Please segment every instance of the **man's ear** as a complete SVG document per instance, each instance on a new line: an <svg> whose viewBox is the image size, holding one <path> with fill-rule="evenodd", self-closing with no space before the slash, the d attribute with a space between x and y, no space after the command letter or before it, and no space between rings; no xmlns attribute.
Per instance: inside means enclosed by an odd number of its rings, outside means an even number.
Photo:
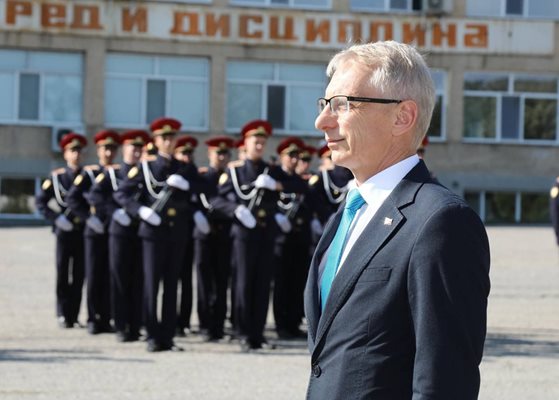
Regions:
<svg viewBox="0 0 559 400"><path fill-rule="evenodd" d="M413 129L416 123L418 116L418 111L417 104L412 100L405 100L399 104L393 128L394 135L398 136L407 132Z"/></svg>

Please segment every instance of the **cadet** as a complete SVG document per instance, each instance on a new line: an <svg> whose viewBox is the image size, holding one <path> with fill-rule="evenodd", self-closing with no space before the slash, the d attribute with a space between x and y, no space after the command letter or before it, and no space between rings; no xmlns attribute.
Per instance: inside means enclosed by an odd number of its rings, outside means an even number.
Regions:
<svg viewBox="0 0 559 400"><path fill-rule="evenodd" d="M128 215L140 219L139 234L142 240L145 300L146 308L144 313L147 332L147 350L151 352L168 350L182 351L173 341L177 317L176 310L177 284L187 232L187 228L185 214L189 205L188 201L192 190L199 189L199 176L195 167L190 164L181 163L172 156L176 142L176 135L182 125L178 120L170 118L160 118L152 122L150 127L158 152L157 156L142 161L141 165L132 168L114 195L115 200L122 206ZM158 320L158 309L157 304L160 281L164 282L161 309L161 320Z"/></svg>
<svg viewBox="0 0 559 400"><path fill-rule="evenodd" d="M262 161L267 140L272 133L272 127L267 121L255 120L245 125L241 132L244 139L246 154L246 160L235 163L228 168L228 172L219 177L218 195L212 203L215 208L231 218L237 217L232 227L233 247L233 260L236 270L235 309L236 328L239 335L242 351L262 348L267 343L263 335L268 308L270 285L274 259L273 251L275 238L278 232L278 224L288 224L287 217L277 212L278 192L284 190L291 192L299 191L285 186L277 180L282 176L280 169Z"/></svg>
<svg viewBox="0 0 559 400"><path fill-rule="evenodd" d="M277 259L274 284L273 307L276 330L280 338L286 339L306 337L299 327L302 318L303 298L303 291L308 267L310 262L309 251L311 239L310 232L310 221L312 217L312 210L305 205L306 193L288 192L282 191L277 205L288 219L289 223L277 237L276 242L275 254ZM280 142L277 148L281 168L284 175L282 182L291 181L299 187L308 187L307 182L295 172L299 159L299 155L304 146L303 140L292 137L288 137Z"/></svg>
<svg viewBox="0 0 559 400"><path fill-rule="evenodd" d="M209 225L205 225L202 220L196 224L194 231L194 249L197 280L198 313L201 326L206 328L205 341L215 341L221 339L224 334L224 326L227 310L227 288L231 265L231 241L230 237L231 219L214 208L211 203L216 195L219 177L224 173L231 157L231 150L234 145L234 140L224 135L208 139L205 143L208 147L209 168L200 168L201 175L208 183L209 188L207 192L199 195ZM195 221L199 219L196 211L195 216Z"/></svg>
<svg viewBox="0 0 559 400"><path fill-rule="evenodd" d="M197 196L192 194L193 198L189 199L190 205L185 214L186 224L186 239L179 277L181 292L180 300L178 303L176 337L183 337L190 332L191 328L190 322L191 318L193 298L192 277L193 260L194 256L193 243L193 212L197 202ZM178 138L174 152L174 157L178 160L184 163L189 164L197 168L194 160L194 152L198 144L198 140L191 136L185 135Z"/></svg>
<svg viewBox="0 0 559 400"><path fill-rule="evenodd" d="M52 170L50 177L43 182L41 192L37 195L36 202L37 207L43 216L53 224L53 231L56 237L56 313L60 327L71 328L78 324L78 316L80 307L84 277L84 250L83 235L84 221L71 212L66 202L66 195L74 180L82 171L81 162L82 150L87 144L86 138L81 135L71 132L62 137L59 143L67 167ZM50 204L53 198L57 206L56 210L52 209Z"/></svg>
<svg viewBox="0 0 559 400"><path fill-rule="evenodd" d="M106 167L104 172L96 177L96 183L91 190L89 197L90 204L95 208L97 217L108 227L109 237L109 259L111 282L111 301L117 340L123 342L138 341L141 323L142 301L142 286L143 280L141 252L141 241L138 236L138 229L139 221L126 213L113 199L113 194L127 175L130 169L136 165L142 156L142 150L149 140L149 135L144 130L131 130L124 132L121 136L123 162L119 165L113 165Z"/></svg>
<svg viewBox="0 0 559 400"><path fill-rule="evenodd" d="M318 149L318 154L321 160L320 172L309 179L309 183L311 190L325 206L320 209L322 210L318 217L323 226L336 211L339 205L345 198L348 189L347 184L353 177L350 171L346 168L334 165L331 159L331 150L326 145Z"/></svg>
<svg viewBox="0 0 559 400"><path fill-rule="evenodd" d="M89 206L89 191L95 182L96 177L103 172L104 168L112 163L120 142L118 133L110 130L102 130L93 137L97 147L97 153L99 164L85 166L81 174L76 177L67 197L68 206L75 215L86 221L86 226L84 231L86 284L88 318L87 329L90 334L113 332L110 323L110 277L108 255L108 237L105 226L97 216L95 208Z"/></svg>
<svg viewBox="0 0 559 400"><path fill-rule="evenodd" d="M311 166L313 154L315 154L317 150L312 146L305 144L300 151L298 160L295 172L304 179L308 181L313 174L311 170Z"/></svg>

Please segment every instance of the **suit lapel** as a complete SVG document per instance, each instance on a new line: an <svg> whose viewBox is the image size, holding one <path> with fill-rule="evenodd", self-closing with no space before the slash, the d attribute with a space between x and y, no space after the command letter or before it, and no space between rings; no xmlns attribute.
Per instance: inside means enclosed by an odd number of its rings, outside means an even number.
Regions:
<svg viewBox="0 0 559 400"><path fill-rule="evenodd" d="M381 206L352 248L334 280L331 289L323 315L319 319L317 325L313 325L312 332L317 334L312 336L315 349L329 327L338 311L343 306L364 269L369 265L370 261L385 243L393 238L401 226L406 220L400 210L413 202L417 192L422 185L429 180L429 172L421 160L396 187L392 193ZM329 225L332 232L328 231L328 238L323 237L320 242L322 246L318 247L312 265L313 273L318 273L318 264L325 250L332 240L341 216L341 210L336 215L338 223ZM318 319L320 307L316 299L313 317ZM318 294L315 295L318 300Z"/></svg>

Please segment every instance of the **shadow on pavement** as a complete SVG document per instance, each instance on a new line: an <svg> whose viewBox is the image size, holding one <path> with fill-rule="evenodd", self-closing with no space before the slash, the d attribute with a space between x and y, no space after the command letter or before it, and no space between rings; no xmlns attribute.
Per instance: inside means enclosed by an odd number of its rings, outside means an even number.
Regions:
<svg viewBox="0 0 559 400"><path fill-rule="evenodd" d="M99 352L78 350L80 351L73 351L65 349L50 349L46 350L36 349L0 349L0 362L23 362L46 363L63 363L71 361L99 361L122 362L129 362L146 363L153 362L152 360L136 358L121 358L105 356Z"/></svg>
<svg viewBox="0 0 559 400"><path fill-rule="evenodd" d="M497 333L493 332L488 333L485 344L484 355L484 359L495 357L505 357L509 356L516 357L559 358L559 330L555 329L527 330L512 329L504 331L501 331Z"/></svg>

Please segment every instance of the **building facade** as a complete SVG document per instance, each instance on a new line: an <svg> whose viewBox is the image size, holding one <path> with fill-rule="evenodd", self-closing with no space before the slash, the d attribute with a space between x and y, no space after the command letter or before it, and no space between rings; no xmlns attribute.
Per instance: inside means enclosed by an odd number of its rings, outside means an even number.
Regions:
<svg viewBox="0 0 559 400"><path fill-rule="evenodd" d="M548 191L559 171L559 138L557 122L559 91L558 23L559 2L552 0L211 0L186 1L0 0L0 223L40 221L33 204L33 196L50 170L63 164L55 139L60 129L71 129L90 138L101 128L129 129L145 128L152 119L164 115L182 120L184 132L203 139L216 134L238 135L239 128L251 118L269 119L275 128L269 155L283 135L296 135L317 146L324 135L315 130L316 99L323 95L327 82L324 69L332 55L349 43L391 39L416 45L427 57L437 89L437 104L429 134L430 142L425 160L443 184L465 197L488 223L544 223L548 221ZM197 156L201 165L205 164L205 149L199 148ZM87 158L92 161L95 152L90 145Z"/></svg>

